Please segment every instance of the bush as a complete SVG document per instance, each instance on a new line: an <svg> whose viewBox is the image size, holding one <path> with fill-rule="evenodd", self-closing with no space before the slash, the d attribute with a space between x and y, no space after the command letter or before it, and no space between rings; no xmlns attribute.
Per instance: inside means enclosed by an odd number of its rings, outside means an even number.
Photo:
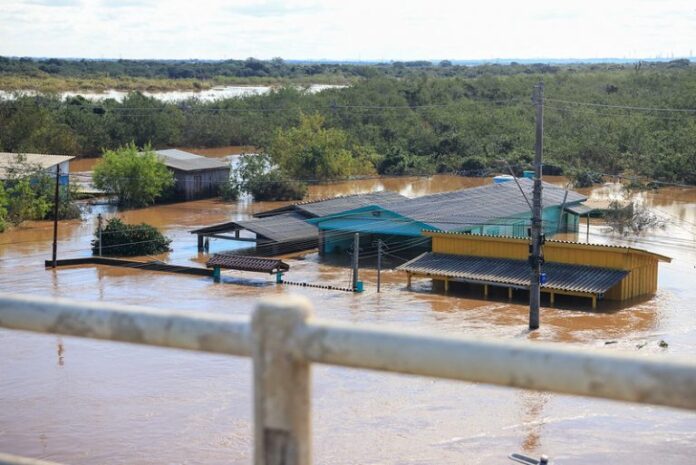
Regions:
<svg viewBox="0 0 696 465"><path fill-rule="evenodd" d="M233 180L227 188L231 191L237 190L237 196L241 191L250 193L255 200L262 201L295 200L301 200L307 192L307 185L301 181L291 180L286 177L281 169L273 165L271 159L266 155L244 155L240 160L232 175Z"/></svg>
<svg viewBox="0 0 696 465"><path fill-rule="evenodd" d="M175 183L173 175L148 145L144 147L142 153L138 152L136 145L132 143L114 151L105 150L102 162L95 166L93 178L95 187L117 197L119 205L127 208L136 207L144 207L151 204Z"/></svg>
<svg viewBox="0 0 696 465"><path fill-rule="evenodd" d="M157 229L150 225L144 223L137 225L132 225L124 223L118 218L113 218L108 220L106 226L102 232L102 254L113 256L137 256L158 254L170 251L169 245L171 240L160 233ZM97 229L95 233L95 239L91 242L93 255L98 255L99 251L99 233Z"/></svg>
<svg viewBox="0 0 696 465"><path fill-rule="evenodd" d="M235 181L231 180L221 185L219 190L219 194L222 200L229 201L234 201L238 200L240 193L240 185Z"/></svg>
<svg viewBox="0 0 696 465"><path fill-rule="evenodd" d="M307 192L307 185L302 182L284 179L281 176L279 170L275 170L259 177L248 183L248 190L255 200L260 201L302 200Z"/></svg>

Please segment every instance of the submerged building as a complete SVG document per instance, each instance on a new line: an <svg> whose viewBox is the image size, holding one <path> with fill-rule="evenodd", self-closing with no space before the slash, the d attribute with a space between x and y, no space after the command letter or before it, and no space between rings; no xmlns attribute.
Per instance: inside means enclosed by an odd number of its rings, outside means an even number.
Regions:
<svg viewBox="0 0 696 465"><path fill-rule="evenodd" d="M368 244L379 238L389 244L403 243L407 239L422 238L421 246L427 248L430 239L421 235L422 230L526 238L531 222L531 203L533 183L529 178L519 178L518 183L508 182L413 198L384 199L369 205L323 215L307 220L318 228L320 253L333 253L348 249L352 244L354 233L360 233L361 242ZM544 232L548 238L559 232L578 232L580 216L591 211L581 203L587 199L581 194L547 183L543 183L542 203ZM415 248L417 241L412 241Z"/></svg>
<svg viewBox="0 0 696 465"><path fill-rule="evenodd" d="M549 296L549 301L552 306L558 294L591 298L593 309L599 300L623 301L654 294L657 289L659 262L670 262L671 258L644 250L628 247L549 240L543 247L545 262L541 269L545 278L542 282L541 291ZM423 235L432 239L432 251L424 253L397 268L406 273L410 288L413 276L435 280L447 292L453 283L482 288L484 297L488 295L491 288L507 288L508 297L512 297L514 290L528 290L530 282L529 241L525 239L432 231L424 231Z"/></svg>
<svg viewBox="0 0 696 465"><path fill-rule="evenodd" d="M230 181L230 163L217 159L202 156L176 149L168 149L166 150L159 150L155 152L169 170L173 173L175 180L173 198L181 200L189 200L214 197L218 195L221 184Z"/></svg>

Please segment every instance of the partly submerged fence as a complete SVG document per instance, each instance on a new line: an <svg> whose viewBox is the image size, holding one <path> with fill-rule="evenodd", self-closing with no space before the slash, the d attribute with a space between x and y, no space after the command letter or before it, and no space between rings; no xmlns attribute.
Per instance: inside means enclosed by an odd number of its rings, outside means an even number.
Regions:
<svg viewBox="0 0 696 465"><path fill-rule="evenodd" d="M94 303L0 294L0 327L240 356L253 357L254 381L254 464L259 465L311 465L311 363L318 363L491 384L696 410L696 361L684 358L613 353L560 344L455 337L320 320L313 317L310 301L300 297L285 297L281 300L261 300L251 319L193 312L167 311L98 302Z"/></svg>

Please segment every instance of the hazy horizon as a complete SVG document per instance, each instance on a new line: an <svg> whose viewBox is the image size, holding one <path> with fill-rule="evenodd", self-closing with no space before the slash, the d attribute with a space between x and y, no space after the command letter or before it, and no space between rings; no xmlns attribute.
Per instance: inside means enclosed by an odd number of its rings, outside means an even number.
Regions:
<svg viewBox="0 0 696 465"><path fill-rule="evenodd" d="M349 3L338 0L240 0L233 2L222 0L203 0L194 3L187 0L4 0L0 13L0 55L42 57L81 57L93 59L180 59L220 60L252 57L268 59L278 56L298 61L367 62L419 60L425 57L463 61L571 60L577 62L610 58L631 61L693 57L696 40L696 9L692 2L684 0L619 0L611 2L595 0L559 2L548 0L521 2L494 0L486 2L452 2L444 0L414 0L408 4L394 0L356 0Z"/></svg>

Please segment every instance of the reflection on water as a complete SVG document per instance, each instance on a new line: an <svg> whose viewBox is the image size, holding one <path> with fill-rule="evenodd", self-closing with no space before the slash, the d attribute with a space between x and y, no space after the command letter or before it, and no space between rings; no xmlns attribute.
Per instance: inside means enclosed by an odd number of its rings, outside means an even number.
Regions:
<svg viewBox="0 0 696 465"><path fill-rule="evenodd" d="M665 231L641 239L610 237L597 222L591 225L591 241L636 245L673 257L673 262L660 267L658 295L623 309L605 308L605 312L573 311L566 308L542 308L542 329L530 335L526 328L528 309L522 295L510 301L494 294L488 301L473 294L447 295L433 292L429 280L414 280L415 293L405 291L405 277L391 269L382 273L382 293L375 293L376 271L370 262L360 270L367 291L361 295L295 287L277 287L270 276L229 271L221 285L204 278L117 268L91 266L44 270L43 260L50 256L52 227L49 223L31 222L0 235L0 289L13 292L247 316L260 296L300 293L313 299L320 317L399 326L443 333L578 343L602 350L692 355L696 354L696 287L696 256L692 223L696 223L696 190L666 189L645 194L646 203L675 218ZM251 381L249 360L0 330L0 450L74 464L249 463L251 452ZM661 462L690 465L696 452L696 415L687 412L517 391L480 385L318 366L314 386L314 428L317 464L388 463L504 463L511 451L562 458L565 465L598 462L625 464ZM197 251L195 238L188 231L202 225L243 218L288 202L255 203L247 200L234 203L206 200L122 212L96 205L83 221L60 221L59 256L87 256L98 213L153 224L173 239L173 251L158 258L181 264L201 264L208 256ZM310 187L310 199L390 189L410 196L480 185L491 180L446 176L370 179ZM291 266L288 279L346 286L351 278L345 259L325 260L312 252L284 257ZM230 241L212 240L210 254L233 247ZM587 191L592 197L605 195L605 187ZM668 349L658 346L662 338L669 343ZM546 179L563 185L564 179Z"/></svg>

